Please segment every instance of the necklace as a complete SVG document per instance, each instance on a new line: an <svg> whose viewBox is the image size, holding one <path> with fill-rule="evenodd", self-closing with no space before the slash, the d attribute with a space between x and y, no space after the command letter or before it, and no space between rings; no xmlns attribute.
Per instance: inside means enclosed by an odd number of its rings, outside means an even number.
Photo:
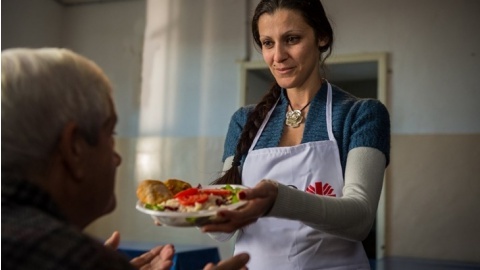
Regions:
<svg viewBox="0 0 480 270"><path fill-rule="evenodd" d="M311 101L308 102L302 109L298 110L294 110L290 103L289 99L288 102L289 107L291 110L286 113L286 120L285 124L290 127L297 128L295 127L299 127L302 122L304 118L302 115L302 111L309 105Z"/></svg>

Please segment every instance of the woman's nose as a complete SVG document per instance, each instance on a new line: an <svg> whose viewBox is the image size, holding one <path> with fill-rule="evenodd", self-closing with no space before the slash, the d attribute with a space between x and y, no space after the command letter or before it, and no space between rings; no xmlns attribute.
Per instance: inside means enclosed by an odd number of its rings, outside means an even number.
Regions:
<svg viewBox="0 0 480 270"><path fill-rule="evenodd" d="M278 43L275 47L274 56L274 61L278 63L283 61L288 58L288 54L286 49L283 45L279 44Z"/></svg>

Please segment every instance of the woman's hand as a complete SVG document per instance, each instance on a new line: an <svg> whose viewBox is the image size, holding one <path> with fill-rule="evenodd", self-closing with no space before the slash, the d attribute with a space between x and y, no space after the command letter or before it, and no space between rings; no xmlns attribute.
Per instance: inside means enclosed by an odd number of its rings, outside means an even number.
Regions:
<svg viewBox="0 0 480 270"><path fill-rule="evenodd" d="M252 223L269 212L275 202L278 192L278 185L275 181L269 180L263 180L254 187L255 188L242 190L239 194L240 200L248 200L248 203L243 207L237 210L219 210L217 215L219 216L222 221L221 223L208 224L201 228L202 232L225 232L230 233L236 231L236 230Z"/></svg>
<svg viewBox="0 0 480 270"><path fill-rule="evenodd" d="M162 226L162 224L153 216L151 216L153 220L155 225L158 226Z"/></svg>
<svg viewBox="0 0 480 270"><path fill-rule="evenodd" d="M158 246L145 253L140 256L133 259L129 262L136 268L142 270L148 270L152 269L159 270L168 270L173 264L172 260L175 252L173 245L168 244L164 246ZM120 241L120 234L116 231L105 241L104 245L115 250L118 248Z"/></svg>
<svg viewBox="0 0 480 270"><path fill-rule="evenodd" d="M228 259L220 261L216 266L212 263L207 264L204 268L204 270L245 270L247 269L246 264L249 260L250 256L246 253L242 253L234 256Z"/></svg>

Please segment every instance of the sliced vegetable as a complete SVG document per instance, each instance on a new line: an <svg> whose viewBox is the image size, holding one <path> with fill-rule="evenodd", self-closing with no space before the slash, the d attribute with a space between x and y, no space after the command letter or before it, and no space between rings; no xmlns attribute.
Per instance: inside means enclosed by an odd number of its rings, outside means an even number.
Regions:
<svg viewBox="0 0 480 270"><path fill-rule="evenodd" d="M145 205L145 208L158 211L163 211L174 212L179 211L184 212L190 211L192 212L206 209L213 206L219 207L225 205L229 205L241 202L238 193L244 189L240 188L235 188L227 184L220 188L208 188L203 189L200 185L194 188L190 188L182 191L173 196L174 198L159 204L149 204ZM211 203L205 204L211 199Z"/></svg>
<svg viewBox="0 0 480 270"><path fill-rule="evenodd" d="M239 188L233 188L231 185L227 184L221 189L223 189L229 191L232 193L231 197L229 197L230 202L233 204L239 202L240 200L238 196L238 193L243 189Z"/></svg>
<svg viewBox="0 0 480 270"><path fill-rule="evenodd" d="M190 195L179 197L177 197L177 201L178 200L180 204L185 205L193 205L196 203L203 203L207 201L209 196L209 195L204 193L200 193L198 194Z"/></svg>
<svg viewBox="0 0 480 270"><path fill-rule="evenodd" d="M158 203L158 205L152 204L145 204L145 208L152 210L159 211L164 211L165 209L163 205L159 205Z"/></svg>
<svg viewBox="0 0 480 270"><path fill-rule="evenodd" d="M175 198L183 197L188 196L194 195L199 193L199 189L197 188L190 188L188 189L187 189L176 194L174 197Z"/></svg>

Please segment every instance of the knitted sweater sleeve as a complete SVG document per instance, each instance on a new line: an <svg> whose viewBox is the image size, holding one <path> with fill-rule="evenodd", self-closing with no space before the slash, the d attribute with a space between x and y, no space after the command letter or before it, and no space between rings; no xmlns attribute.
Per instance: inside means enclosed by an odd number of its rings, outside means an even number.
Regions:
<svg viewBox="0 0 480 270"><path fill-rule="evenodd" d="M390 143L390 122L388 110L386 108L380 101L373 99L360 99L350 108L343 124L343 134L340 136L343 141L343 146L339 147L344 151L345 163L349 152L353 149L359 147L369 147L377 149L385 155L386 159L386 165L389 165ZM345 170L347 164L342 164L343 169Z"/></svg>
<svg viewBox="0 0 480 270"><path fill-rule="evenodd" d="M343 189L344 197L338 198L326 196L320 196L308 193L279 184L277 198L268 216L294 220L298 220L312 227L337 236L353 240L362 241L368 234L374 221L382 186L386 160L385 155L377 149L366 147L359 147L350 151L347 158L347 163L345 175L345 185Z"/></svg>

